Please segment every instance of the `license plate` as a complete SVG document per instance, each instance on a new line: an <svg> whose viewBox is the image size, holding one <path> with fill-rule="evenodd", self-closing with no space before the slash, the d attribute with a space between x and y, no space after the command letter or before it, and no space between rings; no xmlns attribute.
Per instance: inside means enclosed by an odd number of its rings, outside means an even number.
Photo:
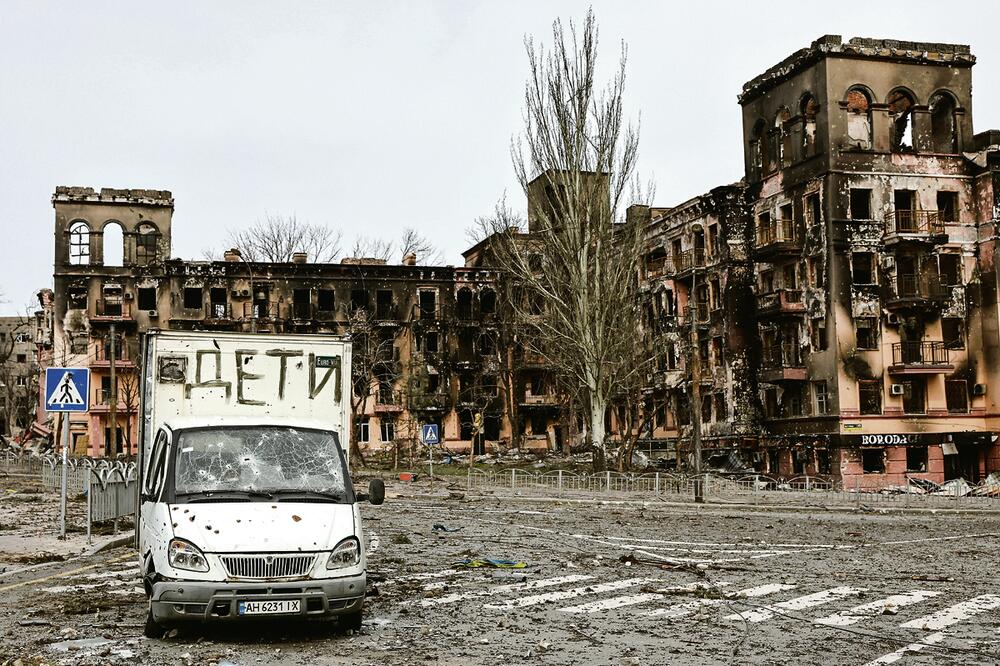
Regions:
<svg viewBox="0 0 1000 666"><path fill-rule="evenodd" d="M244 615L280 614L295 613L300 613L300 600L274 600L272 601L240 601L238 604L238 615Z"/></svg>

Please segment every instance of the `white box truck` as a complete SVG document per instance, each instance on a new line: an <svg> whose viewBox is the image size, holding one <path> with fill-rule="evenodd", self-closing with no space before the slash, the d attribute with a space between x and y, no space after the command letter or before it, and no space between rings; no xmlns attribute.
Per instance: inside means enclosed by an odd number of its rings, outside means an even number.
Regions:
<svg viewBox="0 0 1000 666"><path fill-rule="evenodd" d="M256 617L337 618L343 627L359 628L366 586L366 552L358 501L383 502L384 484L373 480L367 493L356 493L349 474L347 448L349 420L351 345L344 337L321 335L282 335L153 330L145 335L142 348L138 498L136 538L144 587L149 598L145 635L158 638L166 628L187 622L232 621Z"/></svg>

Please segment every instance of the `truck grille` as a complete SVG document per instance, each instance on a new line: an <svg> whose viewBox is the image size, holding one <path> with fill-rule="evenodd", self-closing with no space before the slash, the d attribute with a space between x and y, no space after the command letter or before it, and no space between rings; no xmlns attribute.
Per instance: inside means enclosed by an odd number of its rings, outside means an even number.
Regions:
<svg viewBox="0 0 1000 666"><path fill-rule="evenodd" d="M310 570L315 559L315 555L252 555L246 556L222 555L221 559L229 575L234 578L253 579L265 579L297 577L306 575Z"/></svg>

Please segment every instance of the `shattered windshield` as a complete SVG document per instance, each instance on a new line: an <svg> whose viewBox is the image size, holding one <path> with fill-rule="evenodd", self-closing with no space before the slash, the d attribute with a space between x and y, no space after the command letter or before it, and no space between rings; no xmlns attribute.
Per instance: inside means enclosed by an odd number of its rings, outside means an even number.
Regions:
<svg viewBox="0 0 1000 666"><path fill-rule="evenodd" d="M281 491L296 491L341 495L345 494L345 470L339 446L332 432L269 426L217 429L198 429L181 431L177 440L175 467L175 494L183 494L219 492L270 493Z"/></svg>

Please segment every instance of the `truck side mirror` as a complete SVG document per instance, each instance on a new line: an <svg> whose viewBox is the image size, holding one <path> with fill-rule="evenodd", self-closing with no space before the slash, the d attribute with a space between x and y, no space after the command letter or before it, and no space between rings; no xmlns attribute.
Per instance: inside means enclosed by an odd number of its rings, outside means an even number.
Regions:
<svg viewBox="0 0 1000 666"><path fill-rule="evenodd" d="M369 502L373 505L382 505L385 499L385 483L380 479L371 479L369 483Z"/></svg>

